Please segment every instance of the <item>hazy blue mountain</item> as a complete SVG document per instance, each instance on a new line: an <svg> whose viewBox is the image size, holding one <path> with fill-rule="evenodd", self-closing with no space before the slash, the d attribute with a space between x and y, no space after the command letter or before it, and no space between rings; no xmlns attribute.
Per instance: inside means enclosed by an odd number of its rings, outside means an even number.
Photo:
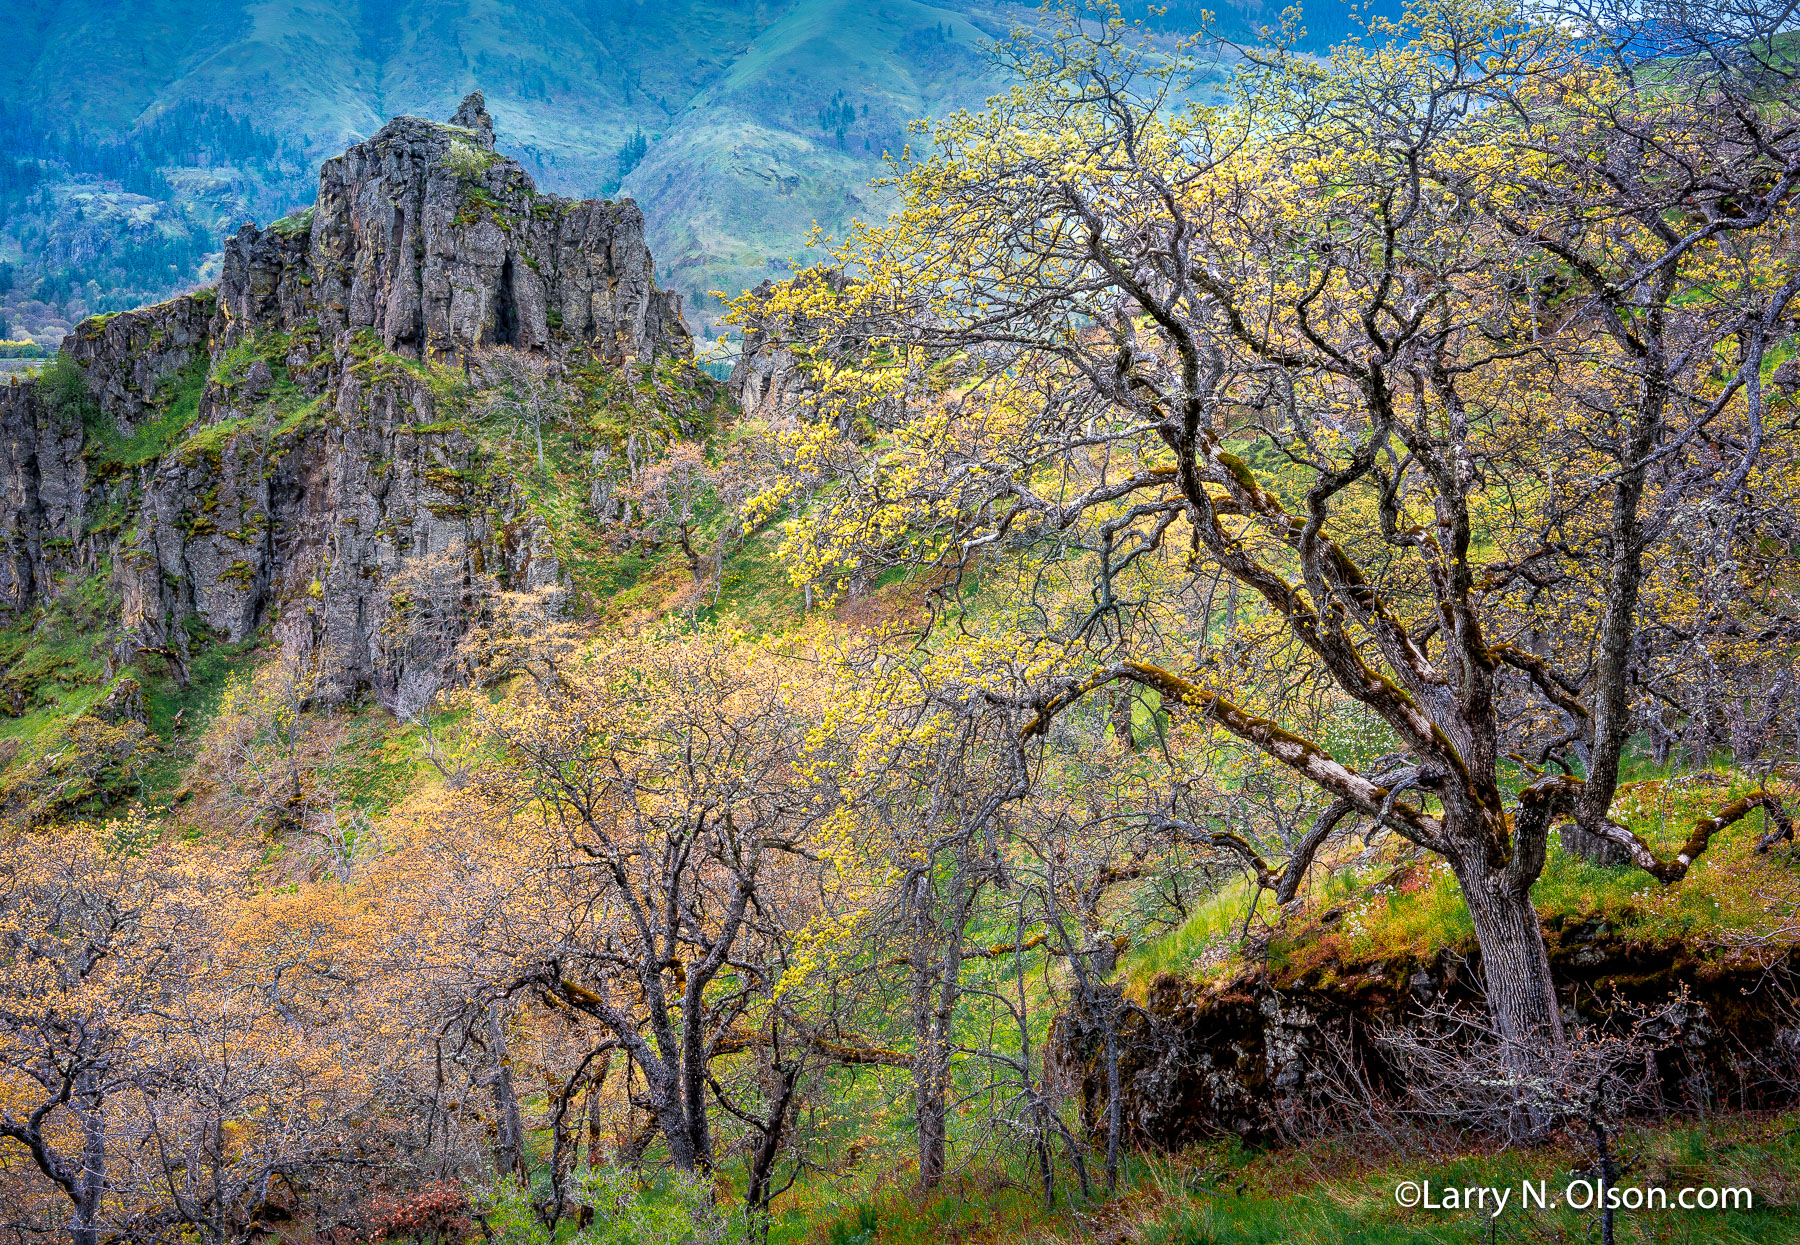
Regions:
<svg viewBox="0 0 1800 1245"><path fill-rule="evenodd" d="M867 185L912 118L980 102L998 83L981 46L1036 10L975 0L701 0L684 4L637 0L215 0L14 0L0 63L0 265L0 315L14 331L53 339L83 314L132 306L204 278L222 235L246 219L268 220L311 198L317 162L401 113L445 118L469 89L485 91L503 149L523 161L544 188L579 195L630 194L643 205L664 283L685 294L702 333L721 310L709 290L735 292L787 267L815 221L831 232L885 204ZM1146 3L1128 7L1168 30L1197 24L1199 5L1175 3L1158 17ZM1251 7L1218 6L1239 29L1263 15ZM1340 33L1345 10L1332 1L1329 32Z"/></svg>

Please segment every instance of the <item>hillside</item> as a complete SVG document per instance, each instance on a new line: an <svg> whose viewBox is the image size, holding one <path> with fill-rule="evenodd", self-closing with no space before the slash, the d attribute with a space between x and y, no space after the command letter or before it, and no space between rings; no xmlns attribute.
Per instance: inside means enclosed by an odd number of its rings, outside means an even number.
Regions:
<svg viewBox="0 0 1800 1245"><path fill-rule="evenodd" d="M949 10L907 3L854 6L810 1L796 4L634 5L630 4L501 5L457 15L435 7L298 4L208 6L193 14L181 5L30 4L14 18L21 42L0 65L0 120L13 134L6 154L32 166L16 175L0 251L18 275L6 305L20 331L67 329L82 313L129 307L194 280L224 233L246 219L271 217L310 200L312 165L397 114L445 115L468 90L485 90L507 149L548 188L579 194L616 194L641 133L650 166L629 188L656 224L658 254L678 258L676 286L689 300L799 252L813 219L840 230L907 119L981 100L993 84L975 46L1012 20L1000 10ZM251 133L157 148L137 137L161 123L186 124L204 113L243 118ZM111 177L93 147L123 141L147 167L138 179ZM792 196L802 183L793 210L767 218L748 208L767 186ZM859 112L842 143L820 110L849 97ZM39 309L24 297L32 282L66 271ZM955 27L957 55L936 53L931 37ZM139 253L109 264L103 252L121 240ZM76 151L60 138L72 121L89 139Z"/></svg>
<svg viewBox="0 0 1800 1245"><path fill-rule="evenodd" d="M998 82L980 47L1035 9L985 0L843 2L816 0L650 4L621 0L578 0L451 9L414 0L392 5L285 0L198 5L170 0L145 5L27 0L9 11L7 56L0 58L0 264L0 311L14 335L56 340L84 315L126 309L214 276L222 238L246 220L269 220L311 200L315 164L399 114L445 116L470 89L486 93L503 145L546 189L586 197L628 193L643 206L667 285L682 293L694 332L714 331L720 309L710 290L734 295L802 255L812 223L839 234L853 216L880 217L887 201L867 185L914 119L980 103ZM1171 31L1199 16L1180 7L1159 19ZM1237 29L1260 12L1220 5ZM1343 29L1333 1L1331 31Z"/></svg>
<svg viewBox="0 0 1800 1245"><path fill-rule="evenodd" d="M910 108L979 79L981 12L814 2L731 11L742 46L706 63L707 31L641 11L697 62L618 87L686 82L665 132L629 131L609 196L559 194L541 117L527 148L481 90L389 118L352 116L363 71L457 73L509 46L498 5L364 14L276 3L194 21L153 5L138 58L284 109L254 75L301 63L306 108L346 128L318 160L213 96L54 134L9 106L24 234L54 225L23 306L131 296L194 262L209 281L74 323L55 352L9 341L0 378L0 1224L22 1245L1268 1245L1691 1242L1790 1245L1800 1228L1800 251L1800 69L1785 31L1662 25L1648 71L1558 11L1428 0L1373 54L1265 48L1193 75L1230 84L1211 109L1174 109L1153 90L1186 3L1133 30L1053 16L1013 36L1017 87L937 121L938 149L868 197L843 188ZM767 248L815 219L881 209L832 264L787 271ZM691 281L716 270L738 286L727 380L690 324ZM30 26L37 63L123 39L138 18L74 5L63 44ZM619 7L561 5L517 49L578 49ZM212 241L222 201L277 203L286 166L307 164L305 193Z"/></svg>

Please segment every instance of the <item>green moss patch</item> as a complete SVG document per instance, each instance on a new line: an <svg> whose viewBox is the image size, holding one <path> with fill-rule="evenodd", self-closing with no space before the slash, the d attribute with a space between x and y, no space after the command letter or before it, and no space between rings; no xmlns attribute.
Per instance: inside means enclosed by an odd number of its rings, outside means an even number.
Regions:
<svg viewBox="0 0 1800 1245"><path fill-rule="evenodd" d="M150 416L130 433L123 433L112 427L92 429L87 452L103 474L108 468L133 469L158 460L178 444L197 418L207 375L207 362L203 356L170 377L160 386L149 404Z"/></svg>

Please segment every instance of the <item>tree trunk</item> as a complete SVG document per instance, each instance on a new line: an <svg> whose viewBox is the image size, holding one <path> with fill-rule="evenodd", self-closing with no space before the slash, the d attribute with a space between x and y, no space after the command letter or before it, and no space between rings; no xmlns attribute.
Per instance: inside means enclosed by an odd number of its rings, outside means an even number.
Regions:
<svg viewBox="0 0 1800 1245"><path fill-rule="evenodd" d="M713 1165L709 1124L706 1105L706 1039L701 1023L705 1011L699 988L689 990L684 1006L682 1061L678 1072L681 1108L688 1148L692 1156L690 1169L710 1171Z"/></svg>
<svg viewBox="0 0 1800 1245"><path fill-rule="evenodd" d="M947 1128L948 1036L956 1005L960 971L960 948L966 907L949 909L949 929L940 931L936 919L936 898L928 875L921 875L914 883L914 941L911 955L913 1028L915 1033L914 1090L918 1137L919 1182L922 1188L932 1188L941 1181L946 1171ZM939 940L948 938L942 958L937 955Z"/></svg>
<svg viewBox="0 0 1800 1245"><path fill-rule="evenodd" d="M919 1181L923 1188L932 1188L942 1180L946 1164L946 1106L942 1089L942 1080L935 1067L936 1060L934 1051L932 1058L919 1058L915 1071L915 1095L918 1135Z"/></svg>
<svg viewBox="0 0 1800 1245"><path fill-rule="evenodd" d="M74 1212L70 1226L72 1245L99 1245L99 1214L101 1198L106 1182L106 1142L105 1121L100 1108L101 1098L92 1073L85 1073L76 1080L81 1094L75 1109L83 1135L81 1168L76 1178L76 1188L72 1196Z"/></svg>
<svg viewBox="0 0 1800 1245"><path fill-rule="evenodd" d="M750 1160L746 1200L749 1210L758 1218L765 1239L770 1206L775 1192L772 1178L785 1134L788 1115L800 1077L800 1063L796 1063L780 1071L780 1091L759 1143Z"/></svg>
<svg viewBox="0 0 1800 1245"><path fill-rule="evenodd" d="M669 1161L678 1170L691 1173L707 1167L710 1156L697 1149L686 1096L681 1058L651 1063L648 1058L640 1057L635 1060L644 1077L648 1110L652 1120L652 1129L646 1131L646 1138L654 1132L661 1132L669 1149ZM633 1158L634 1165L643 1153L640 1146ZM678 1057L686 1053L677 1048Z"/></svg>
<svg viewBox="0 0 1800 1245"><path fill-rule="evenodd" d="M1043 1188L1046 1211L1053 1210L1055 1205L1054 1169L1049 1142L1050 1125L1049 1110L1041 1096L1032 1094L1032 1105L1036 1135L1034 1147L1038 1158L1040 1182Z"/></svg>
<svg viewBox="0 0 1800 1245"><path fill-rule="evenodd" d="M1130 684L1122 684L1115 694L1109 715L1112 732L1116 741L1127 752L1135 751L1137 746L1133 730L1133 700Z"/></svg>
<svg viewBox="0 0 1800 1245"><path fill-rule="evenodd" d="M1560 832L1565 849L1572 854L1599 865L1612 867L1630 862L1630 855L1626 848L1611 840L1592 833L1572 821L1562 826Z"/></svg>
<svg viewBox="0 0 1800 1245"><path fill-rule="evenodd" d="M574 1185L571 1178L576 1165L581 1145L583 1124L582 1112L570 1113L569 1108L577 1095L585 1092L588 1109L596 1101L610 1066L611 1056L609 1051L594 1072L588 1073L585 1065L564 1089L553 1120L552 1180L553 1202L548 1224L553 1234L557 1223L568 1209L573 1199ZM592 1148L590 1143L590 1167L592 1158Z"/></svg>
<svg viewBox="0 0 1800 1245"><path fill-rule="evenodd" d="M1482 967L1490 1009L1502 1039L1529 1049L1542 1050L1563 1044L1564 1036L1560 1007L1556 997L1546 946L1530 896L1510 891L1499 878L1469 877L1457 870L1482 957Z"/></svg>
<svg viewBox="0 0 1800 1245"><path fill-rule="evenodd" d="M695 1151L685 1108L673 1083L660 1084L650 1078L646 1069L646 1080L650 1081L654 1115L659 1129L664 1135L669 1151L671 1164L680 1171L691 1172L698 1170L700 1160Z"/></svg>
<svg viewBox="0 0 1800 1245"><path fill-rule="evenodd" d="M1117 1026L1120 997L1108 995L1101 1005L1105 1028L1105 1054L1108 1090L1106 1172L1106 1190L1109 1195L1116 1192L1119 1172L1119 1148L1122 1125L1122 1100Z"/></svg>
<svg viewBox="0 0 1800 1245"><path fill-rule="evenodd" d="M1528 890L1523 893L1507 885L1505 878L1481 865L1466 867L1453 860L1479 947L1488 1006L1503 1047L1503 1055L1513 1076L1530 1077L1546 1058L1563 1047L1565 1035L1544 939ZM1541 1123L1531 1111L1516 1111L1510 1130L1519 1142L1539 1132Z"/></svg>
<svg viewBox="0 0 1800 1245"><path fill-rule="evenodd" d="M947 1117L945 1065L947 1058L942 1037L935 1026L936 1015L929 983L925 983L917 992L915 1003L916 1048L914 1062L914 1091L918 1138L919 1182L922 1188L934 1188L942 1179L946 1171Z"/></svg>
<svg viewBox="0 0 1800 1245"><path fill-rule="evenodd" d="M1033 1081L1031 1036L1029 1023L1030 1003L1026 987L1024 954L1014 954L1013 959L1018 996L1019 1043L1020 1047L1019 1067L1021 1091L1031 1105L1035 1132L1035 1145L1046 1210L1053 1210L1055 1202L1054 1168L1049 1145L1049 1111L1041 1093ZM1024 945L1026 924L1023 898L1021 900L1015 934L1015 944Z"/></svg>
<svg viewBox="0 0 1800 1245"><path fill-rule="evenodd" d="M1647 470L1642 464L1661 428L1665 397L1659 381L1647 384L1630 434L1623 448L1623 461L1635 465L1623 472L1615 484L1610 525L1611 562L1605 593L1605 607L1598 631L1598 652L1592 680L1592 745L1584 789L1577 803L1575 820L1584 828L1581 834L1564 839L1570 848L1602 864L1620 863L1597 850L1605 841L1589 831L1607 818L1617 788L1619 767L1630 732L1631 689L1629 675L1630 651L1637 621L1636 608L1643 577L1643 521L1639 512Z"/></svg>
<svg viewBox="0 0 1800 1245"><path fill-rule="evenodd" d="M601 1165L602 1121L602 1095L604 1071L601 1076L594 1079L588 1087L586 1098L586 1130L587 1134L586 1165L590 1170Z"/></svg>
<svg viewBox="0 0 1800 1245"><path fill-rule="evenodd" d="M523 1149L523 1126L515 1088L500 1006L496 1003L489 1007L486 1019L486 1033L490 1053L496 1065L490 1083L498 1118L497 1157L502 1170L515 1176L522 1184L527 1181Z"/></svg>
<svg viewBox="0 0 1800 1245"><path fill-rule="evenodd" d="M75 1203L75 1211L70 1224L71 1245L99 1245L99 1233L96 1221L97 1199L85 1197Z"/></svg>

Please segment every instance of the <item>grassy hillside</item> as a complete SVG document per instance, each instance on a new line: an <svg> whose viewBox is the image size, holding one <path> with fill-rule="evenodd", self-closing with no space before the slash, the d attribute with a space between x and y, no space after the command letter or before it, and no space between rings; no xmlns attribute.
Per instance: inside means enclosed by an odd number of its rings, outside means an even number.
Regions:
<svg viewBox="0 0 1800 1245"><path fill-rule="evenodd" d="M1523 1150L1434 1151L1403 1158L1361 1137L1264 1152L1221 1141L1169 1156L1137 1157L1121 1195L1094 1207L1046 1210L1030 1188L1029 1172L990 1168L963 1174L941 1195L920 1197L900 1183L874 1191L847 1211L823 1188L782 1219L770 1239L786 1245L924 1245L928 1242L1069 1242L1103 1240L1163 1245L1486 1245L1492 1242L1580 1242L1600 1239L1598 1216L1561 1207L1519 1208L1520 1182L1542 1182L1559 1201L1572 1182L1586 1180L1584 1155L1566 1144ZM1749 1209L1621 1213L1615 1228L1617 1241L1782 1245L1800 1232L1793 1205L1800 1152L1800 1118L1790 1115L1734 1117L1630 1130L1620 1139L1635 1161L1629 1184L1665 1188L1750 1188L1756 1201ZM1497 1217L1483 1211L1400 1209L1394 1191L1405 1181L1430 1181L1433 1188L1484 1186L1509 1189L1509 1208Z"/></svg>
<svg viewBox="0 0 1800 1245"><path fill-rule="evenodd" d="M845 0L803 0L752 42L721 77L696 95L623 186L646 209L653 251L675 289L735 292L782 272L815 221L828 232L841 232L855 216L884 216L889 200L867 183L883 171L883 156L905 145L907 121L976 103L999 86L999 76L981 54L987 31L953 9L900 0L870 6Z"/></svg>

